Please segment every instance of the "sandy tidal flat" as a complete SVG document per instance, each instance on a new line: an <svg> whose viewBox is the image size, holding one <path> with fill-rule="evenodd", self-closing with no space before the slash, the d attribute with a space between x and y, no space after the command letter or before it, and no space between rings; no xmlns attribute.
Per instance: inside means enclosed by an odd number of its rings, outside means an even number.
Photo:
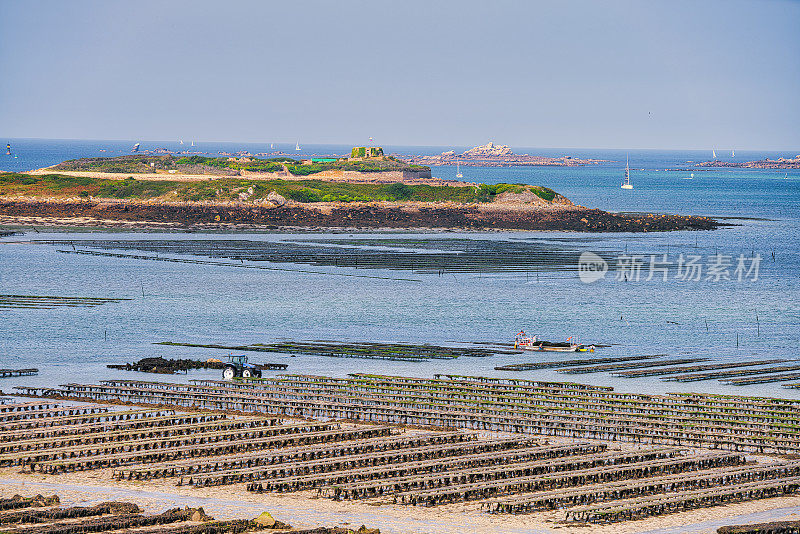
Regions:
<svg viewBox="0 0 800 534"><path fill-rule="evenodd" d="M719 526L766 520L800 519L800 496L775 498L697 510L655 518L607 525L572 526L559 523L564 512L555 511L524 515L498 515L483 513L477 503L455 504L429 508L397 505L376 501L336 501L316 497L316 491L256 494L247 491L244 484L197 489L175 486L171 479L142 482L114 481L110 469L66 474L56 476L21 473L17 467L0 470L0 495L59 494L63 505L86 505L111 500L120 500L136 503L150 513L158 513L173 507L202 506L208 514L218 519L252 518L267 510L277 519L296 527L335 526L357 527L362 524L381 530L382 534L457 534L461 533L498 534L544 534L555 533L576 534L713 533Z"/></svg>

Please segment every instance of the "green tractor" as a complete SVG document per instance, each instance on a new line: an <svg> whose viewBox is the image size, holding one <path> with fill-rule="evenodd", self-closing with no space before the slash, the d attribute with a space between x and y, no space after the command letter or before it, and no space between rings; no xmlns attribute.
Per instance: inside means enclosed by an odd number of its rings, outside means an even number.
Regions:
<svg viewBox="0 0 800 534"><path fill-rule="evenodd" d="M223 379L230 380L237 377L244 378L261 378L262 374L259 366L248 362L248 357L245 355L229 355L228 357L229 363L225 364L223 371Z"/></svg>

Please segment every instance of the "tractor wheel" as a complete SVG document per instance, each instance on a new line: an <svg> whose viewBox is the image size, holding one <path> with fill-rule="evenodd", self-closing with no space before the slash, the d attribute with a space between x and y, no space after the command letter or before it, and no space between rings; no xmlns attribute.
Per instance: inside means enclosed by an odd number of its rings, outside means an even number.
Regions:
<svg viewBox="0 0 800 534"><path fill-rule="evenodd" d="M235 367L231 365L226 365L223 370L223 379L227 380L231 380L235 377L236 373Z"/></svg>
<svg viewBox="0 0 800 534"><path fill-rule="evenodd" d="M243 369L242 372L242 377L245 378L251 378L252 376L252 371L249 369Z"/></svg>

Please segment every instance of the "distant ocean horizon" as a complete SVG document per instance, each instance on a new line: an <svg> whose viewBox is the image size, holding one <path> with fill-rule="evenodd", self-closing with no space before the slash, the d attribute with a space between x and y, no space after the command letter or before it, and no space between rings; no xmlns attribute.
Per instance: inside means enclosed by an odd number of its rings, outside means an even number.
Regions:
<svg viewBox="0 0 800 534"><path fill-rule="evenodd" d="M694 163L710 160L712 151L572 149L547 149L512 147L513 152L550 157L566 156L606 160L603 164L571 167L557 166L462 167L463 180L491 184L504 182L547 186L562 194L577 204L617 212L651 212L730 217L799 217L800 201L797 197L800 170L775 170L732 168L693 168ZM132 154L133 141L14 139L3 140L12 145L12 156L0 151L0 171L24 172L57 164L65 160L86 157L107 157ZM347 154L351 145L316 144L302 145L298 152L294 144L276 143L271 151L268 143L197 143L191 148L191 140L184 140L184 146L177 141L140 142L140 151L163 149L212 155L244 151L254 154L273 151L298 156L317 154ZM735 157L719 148L716 155L722 161L748 161L766 158L795 157L788 152L736 151ZM463 150L471 147L383 146L387 154L440 154L444 149ZM631 176L635 189L627 194L619 188L626 157L630 160ZM432 166L432 176L443 179L457 179L455 166Z"/></svg>
<svg viewBox="0 0 800 534"><path fill-rule="evenodd" d="M46 139L31 138L0 138L3 145L10 143L12 147L12 158L5 157L5 149L0 156L0 171L24 172L57 164L64 160L85 157L108 157L132 154L133 145L140 143L140 151L163 149L213 155L221 153L247 152L254 154L278 152L299 156L329 154L348 154L353 145L343 144L300 144L301 151L295 150L295 143L276 142L270 149L270 143L236 142L210 142L196 141L193 148L187 138L182 146L178 140L168 141ZM558 148L528 147L509 145L514 153L546 157L570 156L575 158L608 160L607 166L624 166L626 155L630 160L631 166L646 169L674 167L686 167L694 163L712 160L712 148L699 150L657 149ZM800 150L754 150L738 149L734 148L714 148L720 161L744 162L768 158L791 158L800 154ZM435 155L450 150L461 152L473 147L460 145L385 145L373 143L384 148L385 153L403 155Z"/></svg>

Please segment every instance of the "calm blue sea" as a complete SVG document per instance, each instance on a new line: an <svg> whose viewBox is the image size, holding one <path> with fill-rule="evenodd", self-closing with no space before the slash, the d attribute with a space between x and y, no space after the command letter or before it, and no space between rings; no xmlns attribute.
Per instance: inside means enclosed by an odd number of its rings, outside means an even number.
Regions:
<svg viewBox="0 0 800 534"><path fill-rule="evenodd" d="M0 367L39 367L39 377L2 379L0 389L11 391L13 385L94 381L111 377L149 378L143 375L105 370L105 365L151 356L204 358L224 355L223 351L155 346L160 341L237 344L292 340L328 339L442 343L510 340L522 328L551 340L577 336L581 341L611 343L612 347L598 350L596 357L664 353L677 357L707 357L711 362L774 358L800 359L800 172L731 169L689 170L689 162L709 159L711 152L629 151L634 191L619 189L626 151L514 148L514 152L614 160L596 167L461 168L467 180L490 183L507 182L538 184L553 188L579 204L615 211L643 211L705 215L723 218L733 226L710 232L681 232L650 234L577 234L560 232L424 233L413 236L425 240L462 238L539 242L573 250L620 251L645 256L666 254L670 262L683 255L762 257L757 280L678 280L622 281L610 276L587 285L572 270L538 274L462 274L442 276L393 271L301 266L283 263L282 267L313 270L321 274L173 263L57 253L60 247L36 242L54 239L130 239L206 239L297 240L321 235L262 233L215 234L95 232L64 234L24 228L24 235L0 238L0 294L118 297L133 299L96 308L0 309ZM289 363L289 372L343 375L353 371L425 375L448 373L511 376L493 369L496 365L560 357L528 355L410 363L257 354L254 360ZM20 171L47 166L69 158L129 153L133 141L57 141L10 139L15 157L0 154L0 169ZM574 376L546 370L512 374L517 378L575 380L613 386L622 391L701 391L800 397L777 384L737 387L713 381L679 384L651 378L621 379L606 373ZM269 144L196 143L198 152L269 151ZM386 147L387 151L401 154L441 152L452 147ZM736 160L795 156L791 153L736 151ZM345 153L349 146L307 145L300 153ZM455 178L455 168L434 166L433 176ZM414 281L335 276L339 274L375 274ZM142 143L142 148L180 148L177 143ZM294 153L294 145L276 145L276 149ZM212 377L217 373L196 372L188 377ZM367 233L363 237L380 240L387 234ZM330 234L324 237L349 238L359 234ZM720 158L730 159L730 152L717 151Z"/></svg>

